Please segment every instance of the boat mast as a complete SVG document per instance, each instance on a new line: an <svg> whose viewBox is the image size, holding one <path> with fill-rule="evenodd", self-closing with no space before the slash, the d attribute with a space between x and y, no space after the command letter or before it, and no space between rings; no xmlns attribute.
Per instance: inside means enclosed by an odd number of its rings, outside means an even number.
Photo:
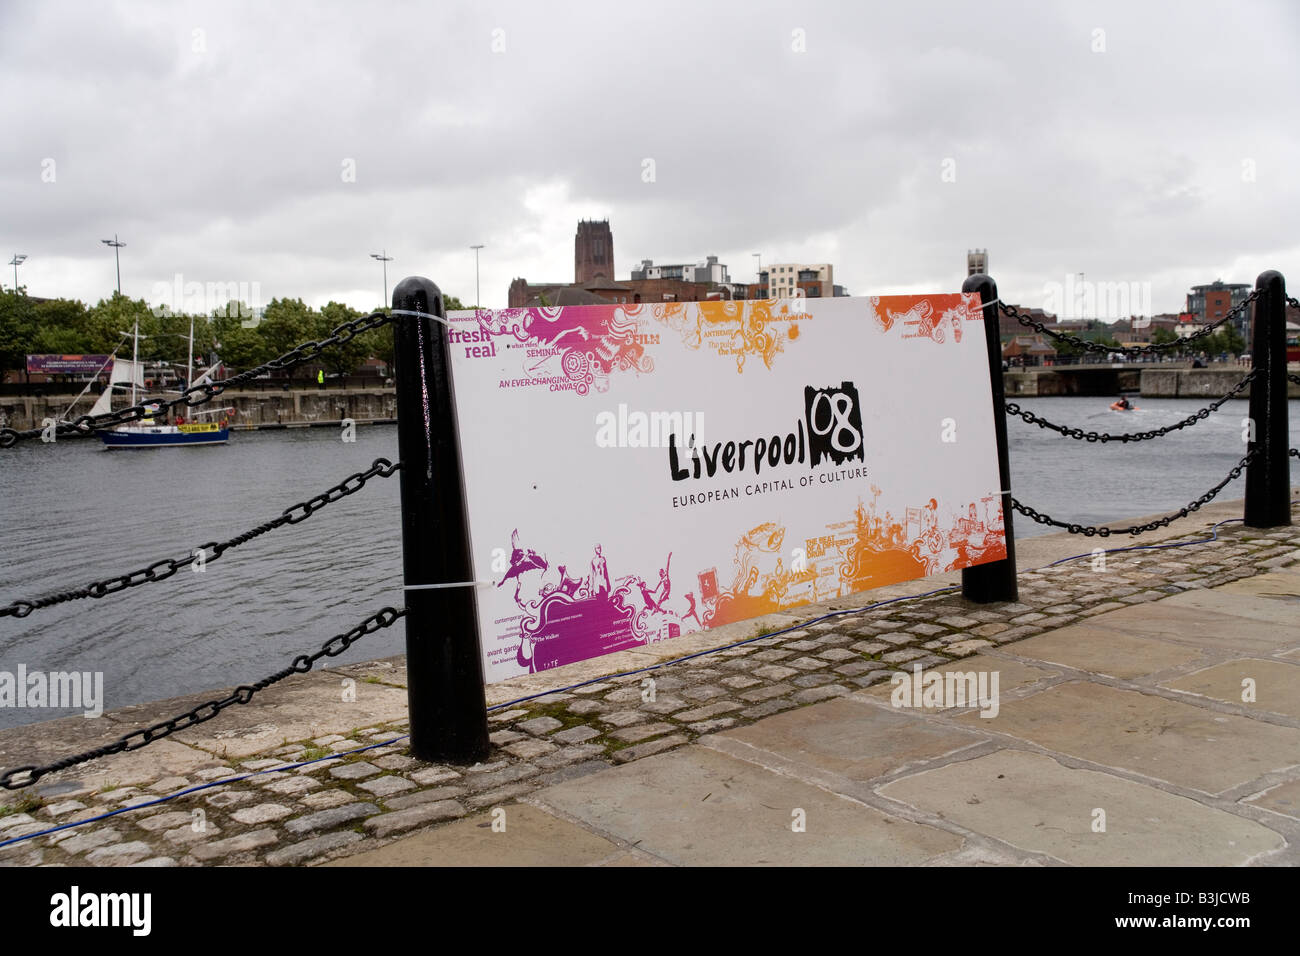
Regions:
<svg viewBox="0 0 1300 956"><path fill-rule="evenodd" d="M139 373L138 354L138 345L139 335L138 328L139 322L137 314L134 325L133 366L131 380L131 404L133 407L136 403L136 378Z"/></svg>
<svg viewBox="0 0 1300 956"><path fill-rule="evenodd" d="M193 380L193 349L194 317L191 313L190 318L189 345L189 350L187 364L187 373L186 386L187 390L192 384Z"/></svg>

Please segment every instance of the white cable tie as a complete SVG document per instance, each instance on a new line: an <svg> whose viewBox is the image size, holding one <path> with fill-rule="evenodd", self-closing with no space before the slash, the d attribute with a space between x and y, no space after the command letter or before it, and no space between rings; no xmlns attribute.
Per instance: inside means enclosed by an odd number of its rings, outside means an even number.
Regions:
<svg viewBox="0 0 1300 956"><path fill-rule="evenodd" d="M495 582L487 581L469 581L465 582L452 582L412 585L408 584L404 584L404 589L408 590L431 589L441 589L461 587L479 587L492 586Z"/></svg>
<svg viewBox="0 0 1300 956"><path fill-rule="evenodd" d="M451 323L446 318L424 312L405 310L392 309L390 314L397 315L406 315L431 319L441 323L449 328L452 328Z"/></svg>

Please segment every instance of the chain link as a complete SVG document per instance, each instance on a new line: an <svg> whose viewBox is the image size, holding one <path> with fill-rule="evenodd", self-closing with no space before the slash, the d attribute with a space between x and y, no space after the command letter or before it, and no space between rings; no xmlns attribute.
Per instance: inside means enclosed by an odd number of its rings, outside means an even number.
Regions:
<svg viewBox="0 0 1300 956"><path fill-rule="evenodd" d="M1257 299L1260 293L1256 289L1244 300L1225 314L1222 318L1190 335L1175 342L1142 346L1108 346L1054 330L1022 313L1014 306L998 302L998 309L1009 317L1014 318L1021 324L1062 343L1077 346L1089 352L1130 355L1153 354L1185 347L1189 344L1212 334L1221 326L1233 319Z"/></svg>
<svg viewBox="0 0 1300 956"><path fill-rule="evenodd" d="M98 416L84 415L70 422L60 422L55 425L55 438L66 436L89 436L103 429L133 422L179 406L194 407L212 400L231 387L250 381L267 372L289 369L315 358L328 347L346 343L362 333L382 327L392 321L392 316L382 312L376 312L343 323L333 330L331 336L319 342L304 342L277 358L218 382L210 382L189 386L178 398L168 401L149 401ZM9 428L0 428L0 449L9 448L21 441L40 437L47 429L37 428L20 431Z"/></svg>
<svg viewBox="0 0 1300 956"><path fill-rule="evenodd" d="M388 478L401 468L401 463L394 464L383 458L377 458L366 471L355 473L322 493L287 508L277 517L228 540L204 544L184 557L159 560L145 568L125 574L96 581L84 587L62 592L31 600L16 600L5 606L0 606L0 616L25 617L35 610L82 598L99 598L147 583L165 580L184 567L194 567L200 556L203 565L218 559L227 551L287 524L299 523L324 506L361 490L372 476Z"/></svg>
<svg viewBox="0 0 1300 956"><path fill-rule="evenodd" d="M14 768L0 774L0 789L15 790L30 786L45 775L102 757L140 749L152 742L216 717L225 708L238 704L247 704L257 692L295 673L306 673L323 657L337 657L362 637L390 626L407 613L407 609L385 607L349 630L331 638L315 653L296 656L289 666L253 684L240 685L223 698L205 702L184 713L142 729L131 731L109 744L41 766L31 765Z"/></svg>
<svg viewBox="0 0 1300 956"><path fill-rule="evenodd" d="M1041 524L1062 528L1072 534L1082 534L1087 537L1108 537L1112 534L1128 534L1134 536L1167 526L1174 521L1187 516L1213 500L1226 485L1240 476L1242 472L1258 453L1252 450L1235 465L1222 481L1197 499L1174 513L1141 525L1115 529L1062 522L1022 504L1013 497L1012 504L1015 510Z"/></svg>
<svg viewBox="0 0 1300 956"><path fill-rule="evenodd" d="M1056 431L1066 437L1093 442L1116 442L1127 443L1154 439L1193 425L1206 418L1229 400L1244 390L1256 375L1256 371L1251 371L1223 397L1178 423L1147 431L1121 434L1090 431L1058 425L1020 408L1016 403L1006 402L1005 407L1007 414L1019 417L1029 424Z"/></svg>

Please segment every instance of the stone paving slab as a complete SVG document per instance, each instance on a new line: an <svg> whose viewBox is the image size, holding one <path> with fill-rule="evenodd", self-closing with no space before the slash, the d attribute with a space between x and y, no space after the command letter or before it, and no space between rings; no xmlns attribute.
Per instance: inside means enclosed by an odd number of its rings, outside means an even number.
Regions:
<svg viewBox="0 0 1300 956"><path fill-rule="evenodd" d="M1162 641L1149 635L1132 635L1092 624L1078 624L1019 642L1011 650L1016 656L1035 659L1122 679L1132 679L1205 660L1201 649Z"/></svg>
<svg viewBox="0 0 1300 956"><path fill-rule="evenodd" d="M1300 633L1287 632L1272 622L1217 612L1209 608L1198 608L1175 605L1171 596L1154 604L1144 604L1117 610L1091 621L1092 625L1131 634L1157 637L1168 641L1223 651L1250 654L1266 653L1295 644L1300 638Z"/></svg>
<svg viewBox="0 0 1300 956"><path fill-rule="evenodd" d="M1290 663L1274 660L1245 659L1226 662L1174 679L1163 681L1162 686L1208 697L1225 702L1300 719L1300 662ZM1248 693L1252 700L1245 700L1243 695L1247 693L1246 681L1254 682Z"/></svg>
<svg viewBox="0 0 1300 956"><path fill-rule="evenodd" d="M112 760L91 765L77 777L75 785L78 789L96 789L107 786L133 786L180 774L190 774L197 770L219 766L221 762L212 755L171 740L161 740L139 750L118 755ZM87 740L87 728L92 722L80 717L69 717L53 721L16 728L0 736L0 766L7 767L42 761L51 761L109 743L129 729L120 725L103 725ZM58 728L49 728L49 724L58 724Z"/></svg>
<svg viewBox="0 0 1300 956"><path fill-rule="evenodd" d="M1170 609L1187 610L1233 616L1275 625L1280 642L1293 642L1300 639L1300 600L1293 601L1282 598L1268 598L1261 600L1259 595L1240 594L1231 592L1210 592L1206 590L1193 590L1171 597L1167 602Z"/></svg>
<svg viewBox="0 0 1300 956"><path fill-rule="evenodd" d="M356 698L343 705L340 676L335 684L340 702L339 708L322 709L319 691L313 684L304 682L284 689L273 695L258 694L248 706L227 709L222 716L231 715L231 720L214 721L175 735L176 740L229 759L244 758L293 741L316 737L336 727L340 709L352 727L362 727L404 719L407 713L406 689L357 681L352 688Z"/></svg>
<svg viewBox="0 0 1300 956"><path fill-rule="evenodd" d="M477 814L443 827L399 840L380 850L361 853L327 865L365 866L574 866L600 864L626 854L623 847L542 810L526 804L511 804L500 811ZM496 830L492 827L496 820L500 821Z"/></svg>
<svg viewBox="0 0 1300 956"><path fill-rule="evenodd" d="M720 737L745 743L757 749L854 780L868 780L913 763L942 756L985 742L985 737L955 728L922 722L910 713L893 712L850 699L828 701L780 714L740 729L723 732Z"/></svg>
<svg viewBox="0 0 1300 956"><path fill-rule="evenodd" d="M1300 729L1282 727L1243 717L1220 714L1190 704L1095 683L1075 681L1052 687L1022 699L1003 703L998 718L988 722L971 713L957 718L959 723L992 730L1028 741L1059 753L1073 755L1098 764L1121 768L1214 795L1300 763Z"/></svg>
<svg viewBox="0 0 1300 956"><path fill-rule="evenodd" d="M1269 573L1229 583L1217 589L1222 593L1250 595L1289 601L1293 598L1300 599L1300 574L1285 568L1276 572Z"/></svg>
<svg viewBox="0 0 1300 956"><path fill-rule="evenodd" d="M1300 821L1300 780L1293 780L1267 789L1241 801L1244 803L1265 808Z"/></svg>
<svg viewBox="0 0 1300 956"><path fill-rule="evenodd" d="M923 673L933 670L944 676L951 674L998 674L998 695L1016 694L1047 680L1059 677L1062 672L1044 665L1026 664L1008 657L984 655L977 655L923 669ZM891 706L896 689L892 680L888 683L882 683L859 693L854 697L875 700ZM959 708L946 706L926 710L930 712L940 712ZM1015 645L1012 649L1018 651L1024 642Z"/></svg>
<svg viewBox="0 0 1300 956"><path fill-rule="evenodd" d="M961 837L930 827L911 823L799 781L777 775L750 764L702 747L647 759L544 791L534 799L675 865L912 865L960 848ZM807 831L793 831L797 811L803 811Z"/></svg>
<svg viewBox="0 0 1300 956"><path fill-rule="evenodd" d="M1286 842L1280 834L1257 823L1191 800L1102 772L1067 768L1049 756L1003 749L995 753L906 776L879 788L881 795L939 815L969 829L995 837L1024 850L1043 853L1070 864L1090 866L1178 866L1193 861L1202 866L1235 866L1280 849Z"/></svg>

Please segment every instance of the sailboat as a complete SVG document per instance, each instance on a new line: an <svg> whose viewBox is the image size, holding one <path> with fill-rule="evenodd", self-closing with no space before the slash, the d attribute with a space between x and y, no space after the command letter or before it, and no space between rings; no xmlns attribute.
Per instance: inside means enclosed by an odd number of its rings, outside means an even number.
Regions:
<svg viewBox="0 0 1300 956"><path fill-rule="evenodd" d="M98 435L106 448L130 448L211 445L226 444L229 439L229 430L225 418L217 422L186 422L180 417L172 424L158 421L152 416L146 416L137 422L99 431ZM115 360L110 376L110 382L90 411L93 416L110 412L115 383L119 388L121 382L129 382L131 405L135 405L137 387L143 387L142 367L138 359L139 325L137 318L133 334L133 358L129 361ZM209 380L217 366L210 369L196 382L193 377L193 322L191 318L187 372L187 387ZM212 412L200 412L195 415L210 415L223 414L225 409ZM155 414L161 406L154 407Z"/></svg>

